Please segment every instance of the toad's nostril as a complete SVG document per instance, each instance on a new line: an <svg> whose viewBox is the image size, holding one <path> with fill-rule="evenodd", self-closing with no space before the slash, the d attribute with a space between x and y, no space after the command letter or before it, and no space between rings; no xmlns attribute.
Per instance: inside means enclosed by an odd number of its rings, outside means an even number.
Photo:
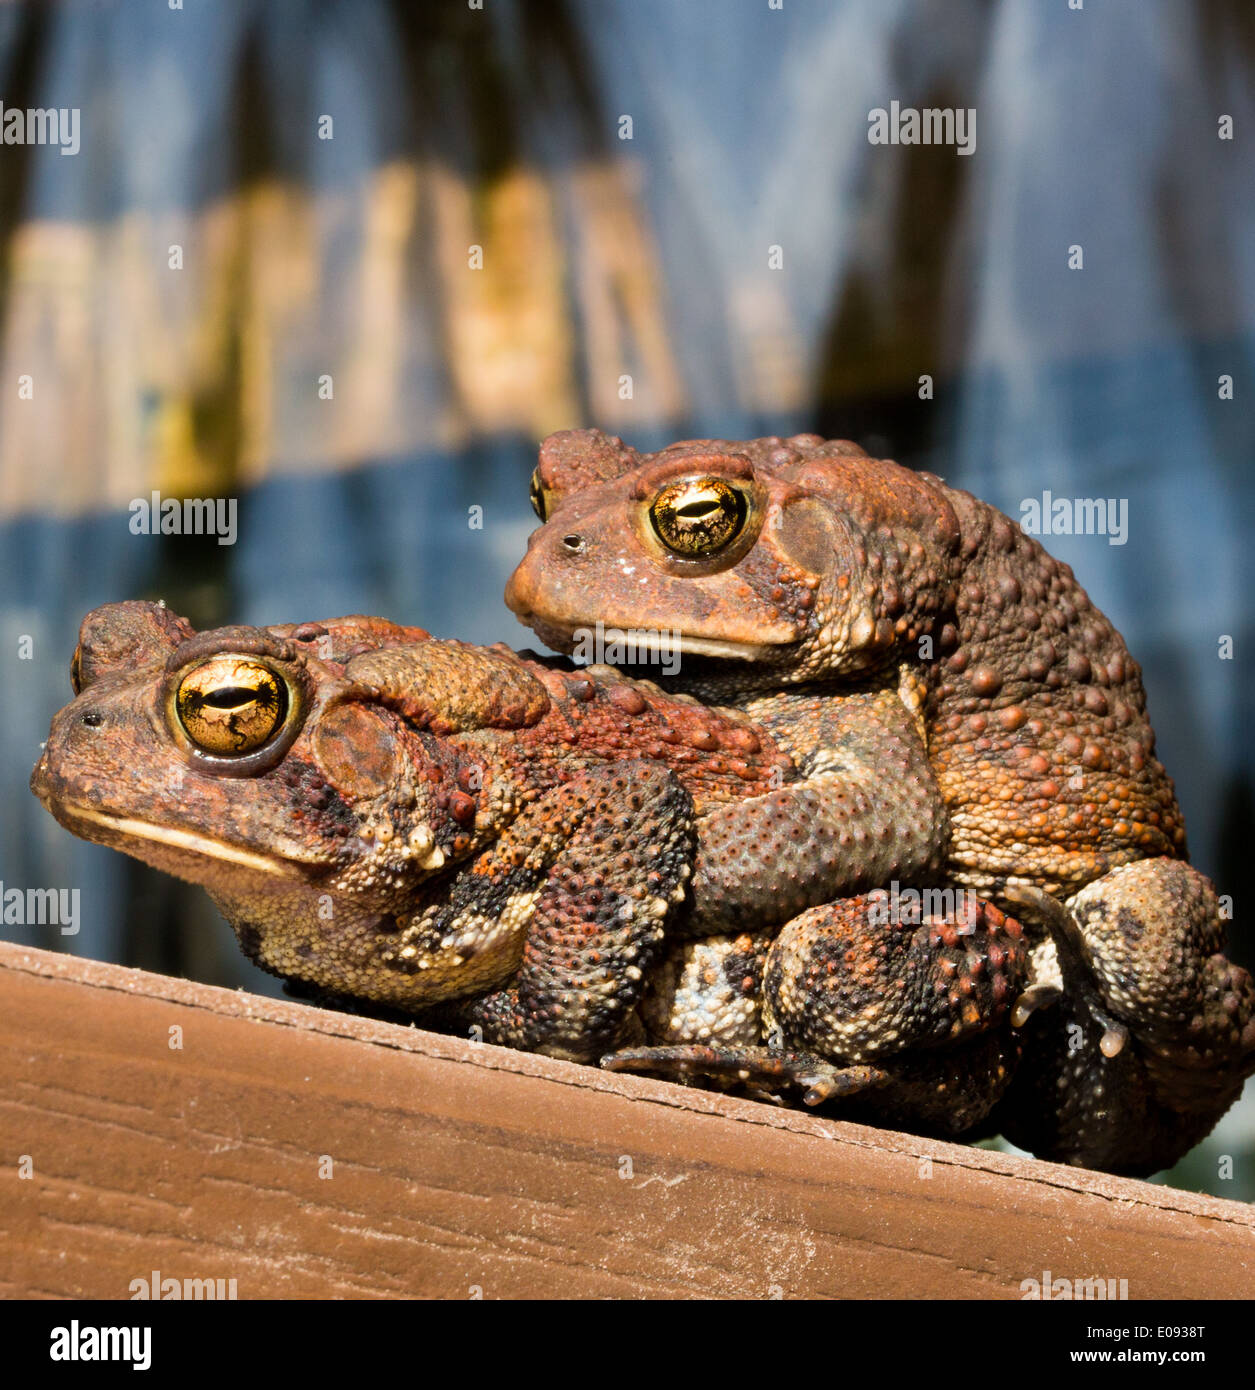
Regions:
<svg viewBox="0 0 1255 1390"><path fill-rule="evenodd" d="M105 718L102 712L95 709L85 711L81 717L81 722L88 727L93 728L101 727L105 722Z"/></svg>
<svg viewBox="0 0 1255 1390"><path fill-rule="evenodd" d="M585 545L584 538L580 535L576 533L569 533L562 538L562 545L569 551L573 553L577 553L583 550Z"/></svg>

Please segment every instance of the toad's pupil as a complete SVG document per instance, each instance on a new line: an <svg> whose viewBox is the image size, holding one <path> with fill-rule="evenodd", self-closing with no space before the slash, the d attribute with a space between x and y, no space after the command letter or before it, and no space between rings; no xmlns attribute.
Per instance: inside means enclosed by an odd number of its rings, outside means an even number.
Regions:
<svg viewBox="0 0 1255 1390"><path fill-rule="evenodd" d="M251 703L259 703L265 705L273 704L273 691L269 689L238 687L226 687L209 692L204 698L204 704L216 709L233 709Z"/></svg>

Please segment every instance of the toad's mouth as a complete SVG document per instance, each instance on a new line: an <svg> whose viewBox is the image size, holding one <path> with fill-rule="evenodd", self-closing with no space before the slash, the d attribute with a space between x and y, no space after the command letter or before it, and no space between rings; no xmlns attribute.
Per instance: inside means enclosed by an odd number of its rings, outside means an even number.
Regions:
<svg viewBox="0 0 1255 1390"><path fill-rule="evenodd" d="M615 625L611 623L570 623L542 620L531 615L521 615L522 620L548 647L597 661L608 659L601 654L611 648L636 654L622 657L610 664L641 664L650 659L666 660L678 654L748 662L778 661L783 650L796 644L794 638L765 643L740 642L734 639L697 636L683 631Z"/></svg>
<svg viewBox="0 0 1255 1390"><path fill-rule="evenodd" d="M299 873L298 867L283 860L268 858L242 847L189 831L89 809L80 805L62 803L52 808L57 819L84 838L106 842L144 840L173 851L193 854L209 859L232 864L274 877L291 877ZM108 835L93 834L82 829L84 825L99 826Z"/></svg>

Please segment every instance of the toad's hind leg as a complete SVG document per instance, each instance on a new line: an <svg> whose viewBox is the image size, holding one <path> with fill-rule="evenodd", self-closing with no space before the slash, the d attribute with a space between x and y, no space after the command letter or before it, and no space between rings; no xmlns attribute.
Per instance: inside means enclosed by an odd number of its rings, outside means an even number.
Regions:
<svg viewBox="0 0 1255 1390"><path fill-rule="evenodd" d="M476 866L468 882L504 864L503 872L514 877L531 870L528 922L519 968L506 985L443 1012L457 1015L462 1026L480 1027L484 1040L576 1060L592 1060L618 1041L640 1000L645 973L655 960L668 921L683 901L693 855L693 815L690 795L664 766L633 760L591 770L556 788L529 810Z"/></svg>
<svg viewBox="0 0 1255 1390"><path fill-rule="evenodd" d="M982 1121L1009 1082L1018 1056L1018 1040L1011 1030L1011 1011L1027 978L1027 954L1019 924L991 906L965 894L935 903L938 910L921 911L918 899L902 913L891 913L887 895L869 894L812 909L789 922L768 950L763 978L762 1034L769 1046L694 1040L678 1046L675 1026L668 1030L671 1046L637 1049L602 1060L609 1069L733 1078L758 1089L804 1088L806 1104L842 1100L842 1113L949 1134L963 1133Z"/></svg>
<svg viewBox="0 0 1255 1390"><path fill-rule="evenodd" d="M1224 926L1213 887L1205 877L1183 861L1157 857L1120 867L1078 892L1065 907L1035 890L1012 887L1006 893L1042 922L1054 938L1064 985L1060 1007L1045 1011L1026 1027L1026 1059L1000 1115L1007 1138L1044 1158L1141 1177L1171 1165L1212 1129L1255 1069L1255 987L1248 972L1226 959Z"/></svg>

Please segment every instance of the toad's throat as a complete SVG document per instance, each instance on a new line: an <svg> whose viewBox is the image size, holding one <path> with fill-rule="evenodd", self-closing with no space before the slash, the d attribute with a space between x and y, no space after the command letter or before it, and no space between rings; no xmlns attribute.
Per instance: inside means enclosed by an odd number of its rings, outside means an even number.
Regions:
<svg viewBox="0 0 1255 1390"><path fill-rule="evenodd" d="M97 824L120 836L150 841L169 848L193 853L220 861L234 864L273 876L289 877L298 872L294 866L209 837L173 827L166 827L135 819L116 816L75 805L63 807L63 812L69 819Z"/></svg>

